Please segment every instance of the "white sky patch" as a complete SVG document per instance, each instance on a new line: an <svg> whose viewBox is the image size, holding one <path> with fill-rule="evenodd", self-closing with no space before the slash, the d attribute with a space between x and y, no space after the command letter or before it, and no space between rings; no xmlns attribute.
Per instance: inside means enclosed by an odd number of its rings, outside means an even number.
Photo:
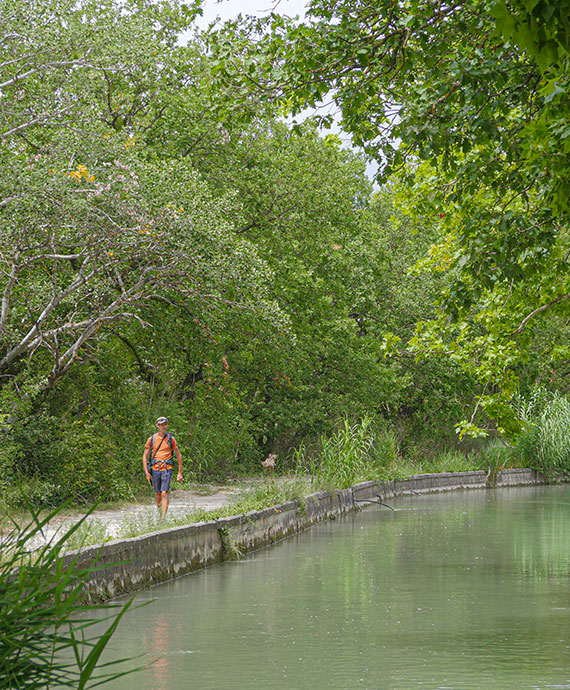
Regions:
<svg viewBox="0 0 570 690"><path fill-rule="evenodd" d="M202 6L204 14L202 18L198 20L198 24L204 28L219 17L222 21L233 19L240 14L261 17L273 12L291 17L298 16L301 18L304 16L305 4L304 0L276 0L274 3L269 0L204 0Z"/></svg>

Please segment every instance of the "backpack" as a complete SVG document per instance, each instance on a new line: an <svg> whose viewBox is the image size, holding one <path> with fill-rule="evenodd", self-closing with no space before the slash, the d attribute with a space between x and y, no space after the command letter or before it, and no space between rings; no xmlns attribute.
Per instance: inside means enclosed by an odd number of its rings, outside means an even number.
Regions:
<svg viewBox="0 0 570 690"><path fill-rule="evenodd" d="M155 432L151 438L150 450L147 462L149 473L152 469L152 465L156 462L156 457L153 457L154 445L154 441L156 434ZM166 435L167 440L169 444L171 452L170 460L173 461L174 459L174 454L172 440L172 433L168 432ZM163 437L157 449L157 453L160 448L164 440ZM173 462L169 463L173 465Z"/></svg>

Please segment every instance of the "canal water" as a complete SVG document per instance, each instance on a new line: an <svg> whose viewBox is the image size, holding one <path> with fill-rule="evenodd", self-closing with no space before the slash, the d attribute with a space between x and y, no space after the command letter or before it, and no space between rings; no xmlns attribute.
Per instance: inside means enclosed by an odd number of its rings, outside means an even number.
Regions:
<svg viewBox="0 0 570 690"><path fill-rule="evenodd" d="M570 485L470 491L408 497L389 500L395 511L375 505L356 514L318 525L277 545L145 591L135 601L151 603L127 614L113 639L107 661L116 656L139 656L138 662L149 667L105 686L118 690L174 690L182 687L203 690L336 690L477 689L570 688Z"/></svg>

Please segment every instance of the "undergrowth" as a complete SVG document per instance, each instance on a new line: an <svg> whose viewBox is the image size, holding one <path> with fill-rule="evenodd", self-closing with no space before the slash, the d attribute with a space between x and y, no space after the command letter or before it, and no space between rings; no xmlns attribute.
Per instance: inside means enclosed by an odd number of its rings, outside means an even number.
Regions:
<svg viewBox="0 0 570 690"><path fill-rule="evenodd" d="M553 419L557 421L557 429L561 429L561 421L570 423L570 405L565 399L564 404L557 402L560 409L551 406L545 419L551 424L530 425L527 434L514 449L499 441L493 441L468 454L453 450L446 451L435 457L412 459L400 456L394 434L367 418L352 424L346 419L336 433L321 438L317 447L310 452L302 443L291 455L296 472L293 479L273 477L242 486L233 502L213 510L199 509L176 515L169 514L163 520L154 506L126 514L113 534L109 533L104 523L93 518L84 521L67 541L67 549L74 549L115 539L130 538L158 531L250 512L296 500L302 510L306 504L306 497L315 491L347 488L359 482L369 480L383 481L400 480L419 474L484 470L492 484L499 472L507 467L521 466L521 458L527 459L531 449L537 456L536 465L543 462L539 442L551 449L550 467L558 469L570 447L560 433L555 440L544 440L544 429L552 431ZM533 466L529 461L525 466Z"/></svg>

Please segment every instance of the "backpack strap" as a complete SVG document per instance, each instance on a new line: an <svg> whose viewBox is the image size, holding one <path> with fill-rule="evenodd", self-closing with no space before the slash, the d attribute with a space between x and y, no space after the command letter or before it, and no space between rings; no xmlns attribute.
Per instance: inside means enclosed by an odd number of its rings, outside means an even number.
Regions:
<svg viewBox="0 0 570 690"><path fill-rule="evenodd" d="M151 469L153 465L156 458L154 451L154 442L156 434L155 432L151 438L150 450L148 462L149 470ZM167 440L169 444L171 452L170 460L172 461L171 464L173 464L174 456L173 446L172 439L172 433L168 432L166 435ZM162 437L157 449L155 450L157 454L163 442L165 437Z"/></svg>

